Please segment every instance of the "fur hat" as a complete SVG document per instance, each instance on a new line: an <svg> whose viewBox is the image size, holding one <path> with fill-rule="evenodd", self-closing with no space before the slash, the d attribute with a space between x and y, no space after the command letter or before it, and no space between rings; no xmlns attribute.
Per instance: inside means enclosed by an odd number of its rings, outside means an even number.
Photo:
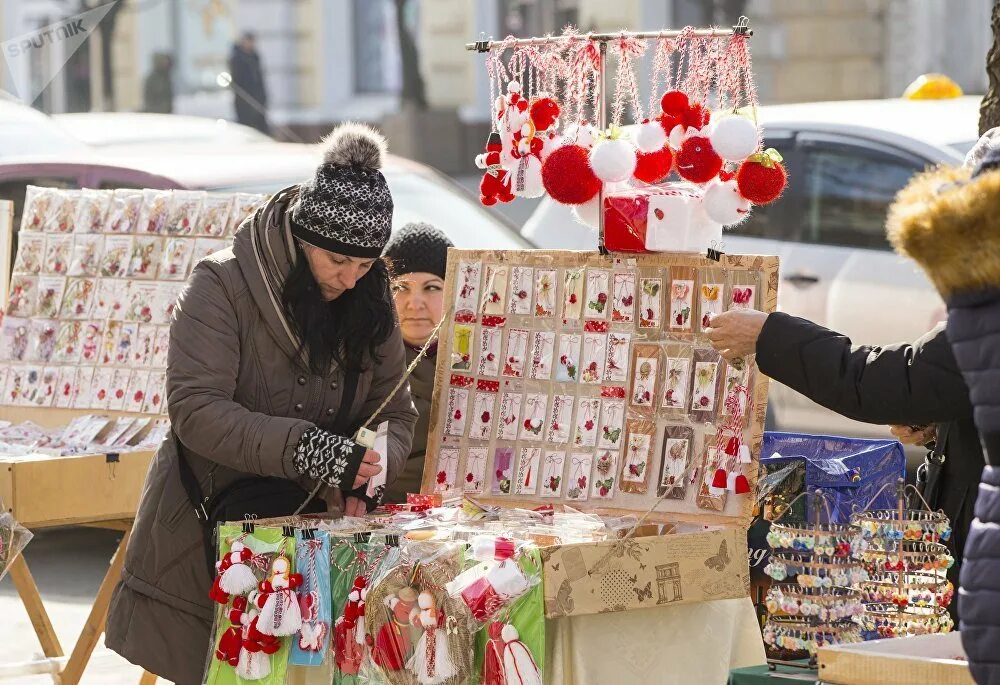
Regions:
<svg viewBox="0 0 1000 685"><path fill-rule="evenodd" d="M444 233L429 223L409 223L393 234L385 248L384 255L391 259L394 274L398 276L414 272L435 274L444 280L447 266L447 250L454 245Z"/></svg>
<svg viewBox="0 0 1000 685"><path fill-rule="evenodd" d="M323 159L313 178L300 184L298 199L291 209L291 226L293 235L301 240L324 250L354 257L373 258L380 255L390 235L393 210L393 202L386 180L380 170L388 147L383 136L369 126L356 123L346 123L337 127L322 141Z"/></svg>
<svg viewBox="0 0 1000 685"><path fill-rule="evenodd" d="M954 295L1000 287L1000 145L994 146L988 140L995 135L995 130L987 133L976 146L983 154L978 155L973 168L940 166L917 175L897 195L889 210L887 225L888 237L898 252L913 259L927 272L928 276L943 297L947 300Z"/></svg>

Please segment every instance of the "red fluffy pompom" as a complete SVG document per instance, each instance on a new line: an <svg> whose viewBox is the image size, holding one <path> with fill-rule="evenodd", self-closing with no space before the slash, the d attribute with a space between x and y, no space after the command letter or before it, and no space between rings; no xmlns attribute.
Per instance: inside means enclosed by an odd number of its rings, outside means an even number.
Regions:
<svg viewBox="0 0 1000 685"><path fill-rule="evenodd" d="M707 137L703 136L694 136L685 140L677 155L676 166L679 175L686 180L696 183L705 183L716 177L723 167L723 160L715 151Z"/></svg>
<svg viewBox="0 0 1000 685"><path fill-rule="evenodd" d="M745 198L754 204L759 205L767 204L774 201L782 194L787 182L787 174L782 164L767 157L765 153L759 153L745 160L739 167L736 173L736 181L739 192Z"/></svg>
<svg viewBox="0 0 1000 685"><path fill-rule="evenodd" d="M683 119L686 126L700 129L707 125L710 121L710 110L704 107L699 103L693 103L684 114Z"/></svg>
<svg viewBox="0 0 1000 685"><path fill-rule="evenodd" d="M673 154L668 146L664 146L661 150L649 153L638 153L636 168L633 175L636 179L646 183L655 183L661 180L669 174L673 165Z"/></svg>
<svg viewBox="0 0 1000 685"><path fill-rule="evenodd" d="M689 98L684 92L676 90L672 90L664 93L661 99L661 110L666 114L671 115L680 116L689 108Z"/></svg>
<svg viewBox="0 0 1000 685"><path fill-rule="evenodd" d="M595 196L600 190L602 183L594 174L589 163L588 150L578 145L568 144L556 149L547 157L542 167L542 181L546 191L555 201L563 204L574 205L583 204Z"/></svg>

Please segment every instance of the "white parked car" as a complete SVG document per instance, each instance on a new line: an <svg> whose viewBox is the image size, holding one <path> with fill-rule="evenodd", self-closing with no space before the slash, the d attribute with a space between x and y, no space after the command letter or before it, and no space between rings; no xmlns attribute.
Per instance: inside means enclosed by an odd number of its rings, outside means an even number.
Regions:
<svg viewBox="0 0 1000 685"><path fill-rule="evenodd" d="M780 256L779 308L847 335L857 344L883 344L914 340L945 317L944 305L926 279L913 263L894 254L886 239L883 226L887 209L895 194L915 173L937 163L960 163L977 138L979 97L964 97L945 100L911 100L897 99L796 104L760 108L759 119L764 128L765 146L776 148L784 158L790 182L783 196L770 206L754 208L749 220L724 237L726 252ZM775 429L802 432L886 436L885 428L848 421L785 387L772 383L770 422ZM574 222L569 208L545 198L521 231L537 248L595 249L596 231Z"/></svg>
<svg viewBox="0 0 1000 685"><path fill-rule="evenodd" d="M250 127L223 119L172 114L117 112L58 113L51 117L53 121L74 137L90 146L99 147L129 146L153 144L190 145L241 145L273 141L270 137Z"/></svg>

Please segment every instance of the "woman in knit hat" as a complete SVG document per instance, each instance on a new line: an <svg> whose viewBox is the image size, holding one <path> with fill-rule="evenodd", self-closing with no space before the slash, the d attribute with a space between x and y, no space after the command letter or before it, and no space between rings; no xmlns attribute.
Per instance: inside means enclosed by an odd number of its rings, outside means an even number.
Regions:
<svg viewBox="0 0 1000 685"><path fill-rule="evenodd" d="M172 434L159 448L146 480L120 582L111 601L105 644L132 662L178 685L201 684L207 651L242 678L261 677L259 659L250 658L259 647L236 639L212 644L211 632L217 604L227 596L213 585L213 563L219 556L212 539L215 522L255 515L259 518L335 509L358 515L377 503L365 496L368 480L386 468L388 483L396 477L408 456L416 416L406 387L392 393L405 369L402 338L395 324L388 269L380 256L390 234L393 202L380 167L387 150L383 137L368 127L350 123L337 128L323 143L323 160L311 179L281 191L241 225L231 248L210 256L196 266L177 305L170 332L167 391ZM355 432L373 416L370 427L389 422L387 453L379 455L354 441ZM254 552L275 551L255 548L254 537L243 542Z"/></svg>
<svg viewBox="0 0 1000 685"><path fill-rule="evenodd" d="M948 306L947 333L955 358L967 384L986 460L962 566L959 592L960 628L971 671L978 685L1000 685L1000 453L1000 134L998 129L989 130L969 155L965 168L938 167L915 177L898 195L888 214L888 234L897 251L914 259L924 269Z"/></svg>
<svg viewBox="0 0 1000 685"><path fill-rule="evenodd" d="M383 255L390 260L394 275L393 290L400 328L406 349L407 364L412 362L430 338L443 317L444 308L443 293L447 261L447 249L454 245L440 230L427 223L410 223L391 236ZM419 493L424 463L430 407L435 375L437 342L433 342L417 365L409 380L412 399L419 415L409 458L399 477L388 487L386 502L405 502L407 492Z"/></svg>

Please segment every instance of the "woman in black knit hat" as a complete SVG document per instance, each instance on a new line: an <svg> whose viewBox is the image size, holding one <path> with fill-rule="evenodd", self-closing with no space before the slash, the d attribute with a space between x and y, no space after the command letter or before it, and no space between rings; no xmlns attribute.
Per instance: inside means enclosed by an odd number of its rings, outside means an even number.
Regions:
<svg viewBox="0 0 1000 685"><path fill-rule="evenodd" d="M412 362L442 319L444 307L443 298L444 280L447 262L447 249L453 245L440 230L427 223L410 223L392 235L383 254L390 261L394 275L393 290L400 327L406 350L407 365ZM388 488L384 501L392 503L405 502L407 492L419 492L424 463L430 407L435 375L437 342L434 342L409 378L411 395L419 416L414 432L412 447L408 461L399 476Z"/></svg>

